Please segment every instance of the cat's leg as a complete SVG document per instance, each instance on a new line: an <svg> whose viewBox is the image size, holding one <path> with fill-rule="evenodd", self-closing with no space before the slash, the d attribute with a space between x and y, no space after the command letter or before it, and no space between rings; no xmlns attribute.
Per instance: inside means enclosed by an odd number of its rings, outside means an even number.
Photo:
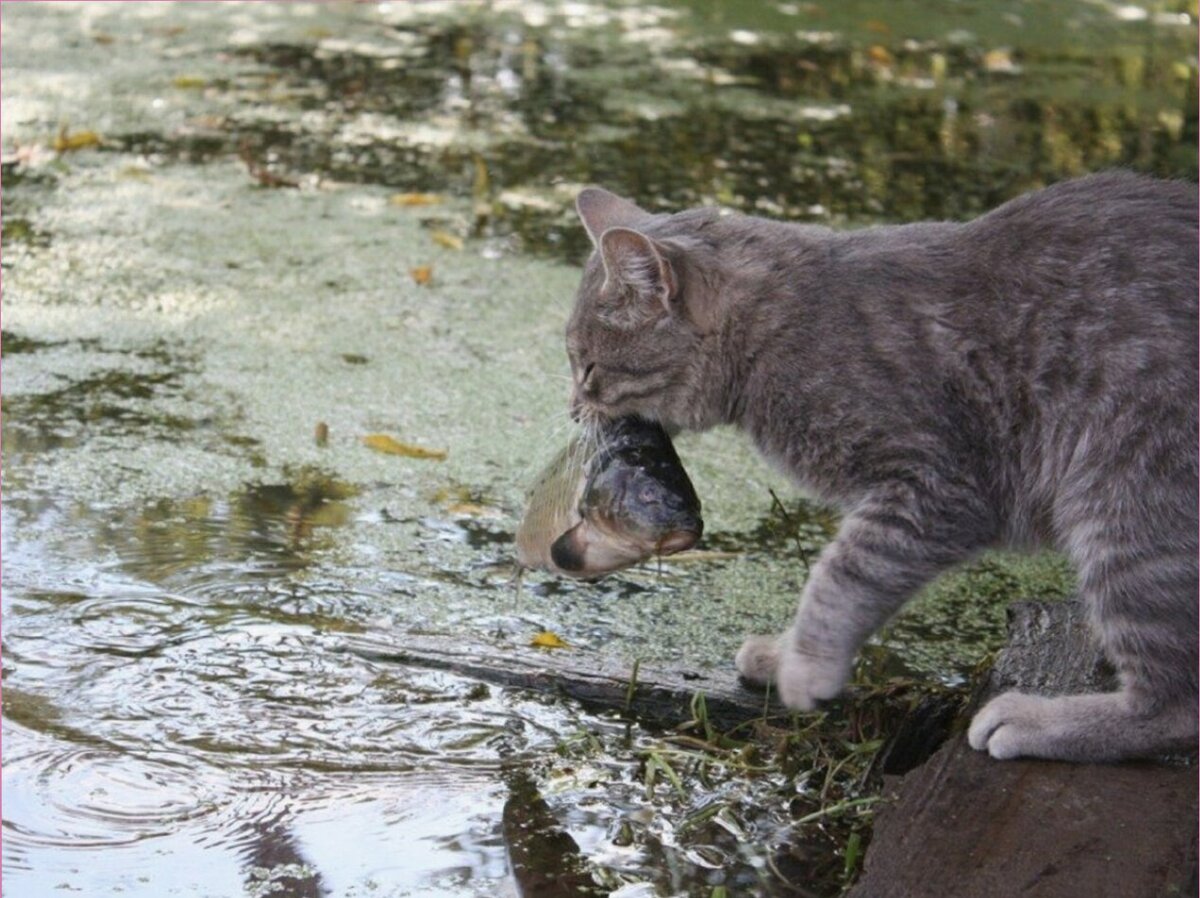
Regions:
<svg viewBox="0 0 1200 898"><path fill-rule="evenodd" d="M846 515L835 539L825 548L805 584L794 624L780 636L753 636L745 641L734 662L743 678L762 685L771 682L784 705L799 710L812 710L819 701L838 696L847 681L858 649L902 604L933 577L987 545L993 538L994 526L983 502L964 490L948 490L936 497L926 493L917 496L911 487L875 494Z"/></svg>
<svg viewBox="0 0 1200 898"><path fill-rule="evenodd" d="M1105 653L1120 673L1121 689L1115 693L1049 697L1010 692L993 699L975 716L968 734L971 745L1001 759L1023 756L1076 761L1106 761L1149 755L1197 743L1197 530L1194 475L1185 471L1164 482L1123 485L1101 475L1090 493L1076 499L1068 514L1067 547L1079 570L1080 594ZM1186 460L1186 448L1178 456Z"/></svg>

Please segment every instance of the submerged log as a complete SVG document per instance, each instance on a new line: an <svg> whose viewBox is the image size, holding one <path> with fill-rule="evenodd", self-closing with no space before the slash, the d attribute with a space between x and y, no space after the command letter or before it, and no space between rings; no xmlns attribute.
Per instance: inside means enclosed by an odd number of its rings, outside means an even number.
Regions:
<svg viewBox="0 0 1200 898"><path fill-rule="evenodd" d="M592 709L624 711L643 722L666 727L676 726L692 719L692 702L697 693L703 694L708 721L718 730L729 730L747 721L768 716L767 695L743 685L733 669L683 669L623 663L595 652L576 649L542 649L525 646L503 646L481 642L423 635L405 635L401 643L370 636L339 636L337 648L372 661L441 670L501 686L527 689L569 697ZM771 716L786 716L786 711L774 703L768 708Z"/></svg>
<svg viewBox="0 0 1200 898"><path fill-rule="evenodd" d="M1164 759L1161 763L1072 764L1034 760L997 761L969 747L964 733L953 737L927 762L902 778L892 778L885 790L890 799L879 811L863 874L850 898L1006 898L1017 895L1039 898L1133 898L1137 896L1197 895L1197 780L1194 758ZM1014 688L1050 694L1112 688L1113 677L1091 640L1078 603L1029 603L1010 607L1010 640L978 696L976 706L997 693Z"/></svg>

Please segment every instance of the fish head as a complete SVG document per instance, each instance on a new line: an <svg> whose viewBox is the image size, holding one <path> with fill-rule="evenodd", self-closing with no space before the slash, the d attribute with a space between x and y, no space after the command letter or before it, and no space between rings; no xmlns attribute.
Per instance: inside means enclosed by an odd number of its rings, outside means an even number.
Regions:
<svg viewBox="0 0 1200 898"><path fill-rule="evenodd" d="M689 548L698 540L703 530L699 500L687 475L672 453L669 457L658 453L634 452L625 454L624 463L611 464L592 478L581 504L581 514L595 522L598 527L644 547L646 554L669 554Z"/></svg>
<svg viewBox="0 0 1200 898"><path fill-rule="evenodd" d="M681 468L664 469L654 465L614 464L593 477L580 505L581 522L560 536L550 549L553 562L562 572L581 577L598 576L639 562L656 555L670 555L693 547L703 532L699 501Z"/></svg>

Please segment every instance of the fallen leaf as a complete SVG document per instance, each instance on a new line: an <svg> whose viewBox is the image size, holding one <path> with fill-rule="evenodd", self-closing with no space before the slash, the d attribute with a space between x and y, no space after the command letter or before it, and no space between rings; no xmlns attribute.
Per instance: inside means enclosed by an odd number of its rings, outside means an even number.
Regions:
<svg viewBox="0 0 1200 898"><path fill-rule="evenodd" d="M486 164L481 156L476 154L474 158L475 173L472 188L473 201L476 215L486 214L490 207L490 181Z"/></svg>
<svg viewBox="0 0 1200 898"><path fill-rule="evenodd" d="M261 186L269 188L296 188L300 186L298 181L292 178L276 174L257 161L254 155L254 150L248 139L243 139L239 145L238 155L246 166L249 174L257 180Z"/></svg>
<svg viewBox="0 0 1200 898"><path fill-rule="evenodd" d="M317 423L315 430L315 440L317 445L321 447L326 446L328 442L329 430L327 423L323 421Z"/></svg>
<svg viewBox="0 0 1200 898"><path fill-rule="evenodd" d="M442 203L442 198L439 194L421 193L397 193L389 197L389 203L396 206L407 207L436 205Z"/></svg>
<svg viewBox="0 0 1200 898"><path fill-rule="evenodd" d="M554 649L569 648L570 646L556 634L550 631L543 631L536 634L530 642L530 646L549 649Z"/></svg>
<svg viewBox="0 0 1200 898"><path fill-rule="evenodd" d="M465 501L449 504L445 510L450 514L457 516L477 518L493 518L501 516L499 510L487 505L474 502Z"/></svg>
<svg viewBox="0 0 1200 898"><path fill-rule="evenodd" d="M983 58L983 66L985 70L991 73L1015 74L1020 72L1020 66L1015 63L1008 48L998 48L987 51Z"/></svg>
<svg viewBox="0 0 1200 898"><path fill-rule="evenodd" d="M892 54L884 47L880 45L872 45L868 50L867 54L870 60L877 65L886 66L890 66L894 60Z"/></svg>
<svg viewBox="0 0 1200 898"><path fill-rule="evenodd" d="M412 458L442 460L447 457L447 452L443 450L430 449L411 444L401 442L385 434L372 434L363 438L364 444L369 448L382 453Z"/></svg>
<svg viewBox="0 0 1200 898"><path fill-rule="evenodd" d="M464 247L464 243L461 237L443 230L436 230L431 233L431 238L439 245L445 248L457 251L461 251Z"/></svg>
<svg viewBox="0 0 1200 898"><path fill-rule="evenodd" d="M118 172L118 176L125 179L146 182L152 180L152 175L150 171L142 167L130 165L123 168Z"/></svg>
<svg viewBox="0 0 1200 898"><path fill-rule="evenodd" d="M191 75L181 75L172 79L172 84L176 89L193 90L202 89L207 86L207 80L201 76Z"/></svg>
<svg viewBox="0 0 1200 898"><path fill-rule="evenodd" d="M97 146L101 144L103 138L97 133L90 130L84 130L72 133L64 126L53 140L52 147L56 152L63 153Z"/></svg>
<svg viewBox="0 0 1200 898"><path fill-rule="evenodd" d="M432 266L428 265L421 265L410 269L410 274L416 284L422 286L428 284L432 277Z"/></svg>

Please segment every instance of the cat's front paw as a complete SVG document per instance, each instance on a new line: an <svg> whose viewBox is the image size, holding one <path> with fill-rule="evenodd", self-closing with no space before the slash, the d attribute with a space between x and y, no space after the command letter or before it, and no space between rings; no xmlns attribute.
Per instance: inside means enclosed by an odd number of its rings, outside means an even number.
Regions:
<svg viewBox="0 0 1200 898"><path fill-rule="evenodd" d="M780 655L780 636L755 635L749 637L744 641L735 658L735 666L741 677L754 684L764 686L774 679Z"/></svg>
<svg viewBox="0 0 1200 898"><path fill-rule="evenodd" d="M776 673L775 685L778 696L786 707L799 711L815 710L820 702L835 698L842 692L850 673L851 663L833 658L814 656L791 650L781 655Z"/></svg>
<svg viewBox="0 0 1200 898"><path fill-rule="evenodd" d="M1053 699L1016 692L1007 692L990 701L974 717L968 731L968 741L972 748L988 752L992 758L1003 760L1024 756L1047 756L1045 743L1053 725Z"/></svg>

